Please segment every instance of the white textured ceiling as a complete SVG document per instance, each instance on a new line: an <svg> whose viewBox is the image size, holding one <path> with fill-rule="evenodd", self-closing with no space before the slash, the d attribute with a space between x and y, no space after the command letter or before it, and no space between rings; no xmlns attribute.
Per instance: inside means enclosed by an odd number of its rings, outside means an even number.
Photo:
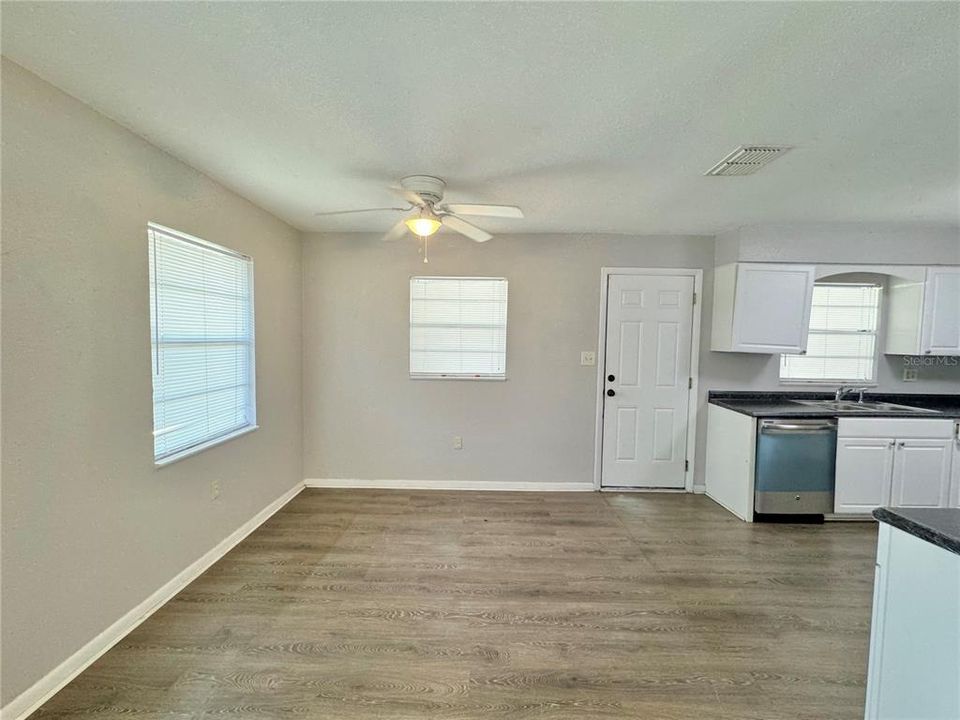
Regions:
<svg viewBox="0 0 960 720"><path fill-rule="evenodd" d="M391 216L313 217L319 211L392 204L384 186L411 172L446 177L450 199L520 204L527 220L482 222L492 231L544 232L709 233L744 224L819 221L958 221L958 57L960 6L954 3L399 3L3 2L2 53L303 230L383 230ZM702 173L741 143L784 143L797 148L752 177L704 178Z"/></svg>

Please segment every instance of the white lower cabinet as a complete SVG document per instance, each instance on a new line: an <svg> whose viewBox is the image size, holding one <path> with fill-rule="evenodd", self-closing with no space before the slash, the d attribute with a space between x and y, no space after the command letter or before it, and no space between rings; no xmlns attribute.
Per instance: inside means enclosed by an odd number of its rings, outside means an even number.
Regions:
<svg viewBox="0 0 960 720"><path fill-rule="evenodd" d="M869 514L878 506L911 507L949 507L957 490L951 486L952 455L957 454L953 421L937 419L841 418L838 424L835 497L835 514Z"/></svg>
<svg viewBox="0 0 960 720"><path fill-rule="evenodd" d="M891 481L894 463L895 443L894 438L838 438L836 465L835 513L870 513L874 508L890 504Z"/></svg>
<svg viewBox="0 0 960 720"><path fill-rule="evenodd" d="M918 507L935 508L948 506L951 474L951 456L954 444L952 439L922 440L897 440L892 479L890 505L897 507Z"/></svg>
<svg viewBox="0 0 960 720"><path fill-rule="evenodd" d="M957 420L952 463L952 477L950 495L949 506L955 508L960 508L960 420Z"/></svg>
<svg viewBox="0 0 960 720"><path fill-rule="evenodd" d="M880 522L872 615L865 719L870 720L956 720L960 715L960 613L960 555L920 539L885 523Z"/></svg>

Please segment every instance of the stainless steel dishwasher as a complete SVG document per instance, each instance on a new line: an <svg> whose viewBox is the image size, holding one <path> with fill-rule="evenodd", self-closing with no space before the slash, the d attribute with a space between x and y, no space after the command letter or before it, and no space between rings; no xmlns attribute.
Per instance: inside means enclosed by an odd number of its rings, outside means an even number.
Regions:
<svg viewBox="0 0 960 720"><path fill-rule="evenodd" d="M754 511L760 514L821 514L834 512L834 500L837 430L837 419L764 419L759 422L756 454Z"/></svg>

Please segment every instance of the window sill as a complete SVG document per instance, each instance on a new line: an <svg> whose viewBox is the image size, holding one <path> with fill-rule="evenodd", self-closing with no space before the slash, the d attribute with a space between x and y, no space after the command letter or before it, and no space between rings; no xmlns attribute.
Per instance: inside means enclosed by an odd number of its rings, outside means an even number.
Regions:
<svg viewBox="0 0 960 720"><path fill-rule="evenodd" d="M188 448L168 456L155 460L154 464L156 468L162 468L199 453L259 429L259 425L249 425L225 435L209 440L205 442Z"/></svg>
<svg viewBox="0 0 960 720"><path fill-rule="evenodd" d="M848 386L853 384L857 387L873 388L878 387L879 383L875 381L847 380L804 380L780 379L778 384L783 385L823 386L833 389L840 385Z"/></svg>
<svg viewBox="0 0 960 720"><path fill-rule="evenodd" d="M410 375L408 379L415 380L438 380L487 381L502 382L506 381L506 376L487 376L465 375L457 375L439 374L435 375L425 374L418 374L416 375Z"/></svg>

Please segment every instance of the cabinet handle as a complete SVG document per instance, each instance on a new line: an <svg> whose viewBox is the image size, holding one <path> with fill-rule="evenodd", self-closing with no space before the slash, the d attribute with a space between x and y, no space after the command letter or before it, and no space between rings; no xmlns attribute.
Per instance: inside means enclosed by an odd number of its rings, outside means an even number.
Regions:
<svg viewBox="0 0 960 720"><path fill-rule="evenodd" d="M895 441L891 440L889 443L889 447L893 448L894 446L895 448Z"/></svg>
<svg viewBox="0 0 960 720"><path fill-rule="evenodd" d="M898 447L902 448L905 446L905 442L904 441L900 441L898 444Z"/></svg>

